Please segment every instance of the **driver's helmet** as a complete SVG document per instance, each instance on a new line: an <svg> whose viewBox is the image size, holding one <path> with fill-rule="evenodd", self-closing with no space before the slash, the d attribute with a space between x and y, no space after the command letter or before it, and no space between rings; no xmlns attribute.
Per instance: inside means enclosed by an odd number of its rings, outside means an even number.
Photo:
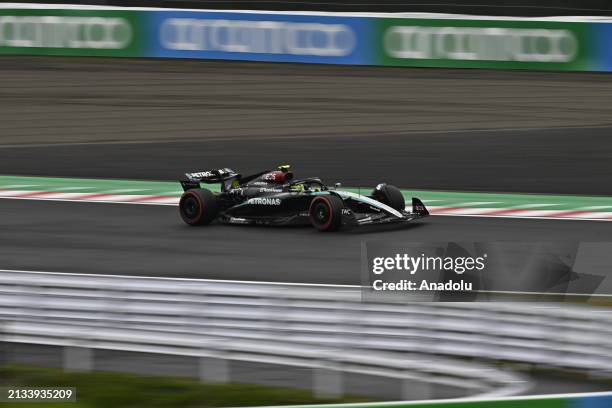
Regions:
<svg viewBox="0 0 612 408"><path fill-rule="evenodd" d="M318 192L322 191L321 186L317 184L315 185L313 185L310 189L310 191L317 192Z"/></svg>
<svg viewBox="0 0 612 408"><path fill-rule="evenodd" d="M298 184L293 184L289 186L289 190L292 192L301 192L305 191L305 187L304 184L300 183L296 183Z"/></svg>
<svg viewBox="0 0 612 408"><path fill-rule="evenodd" d="M314 192L318 192L322 191L321 186L315 184L307 186L305 183L297 183L289 186L289 190L292 192L302 192L307 191Z"/></svg>

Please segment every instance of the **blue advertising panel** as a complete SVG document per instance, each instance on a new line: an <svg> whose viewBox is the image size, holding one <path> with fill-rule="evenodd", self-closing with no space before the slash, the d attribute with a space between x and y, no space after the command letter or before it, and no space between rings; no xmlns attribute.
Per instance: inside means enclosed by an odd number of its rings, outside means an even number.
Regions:
<svg viewBox="0 0 612 408"><path fill-rule="evenodd" d="M592 70L611 72L612 70L612 23L592 23L589 28L590 30L590 35L591 51L594 57Z"/></svg>
<svg viewBox="0 0 612 408"><path fill-rule="evenodd" d="M367 64L373 61L370 42L372 38L371 19L358 17L340 17L320 15L272 14L264 13L235 13L203 11L158 11L147 13L145 28L149 39L146 52L149 56L177 58L212 59L343 64Z"/></svg>
<svg viewBox="0 0 612 408"><path fill-rule="evenodd" d="M608 393L603 393L600 395L594 395L577 398L573 398L569 400L570 404L567 405L572 408L608 408L612 407L612 394Z"/></svg>

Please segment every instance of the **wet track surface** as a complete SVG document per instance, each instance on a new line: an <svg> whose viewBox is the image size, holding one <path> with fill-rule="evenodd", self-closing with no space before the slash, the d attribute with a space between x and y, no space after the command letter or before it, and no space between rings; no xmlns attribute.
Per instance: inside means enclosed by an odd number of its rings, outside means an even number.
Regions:
<svg viewBox="0 0 612 408"><path fill-rule="evenodd" d="M328 184L340 182L347 186L372 188L380 182L387 182L403 188L449 190L596 195L612 195L612 128L570 129L538 131L493 131L423 134L404 136L361 135L356 136L265 138L223 138L210 141L131 143L0 148L0 174L138 179L179 180L184 172L229 167L245 174L254 173L281 163L291 163L297 177L319 176Z"/></svg>
<svg viewBox="0 0 612 408"><path fill-rule="evenodd" d="M599 241L610 240L610 224L604 222L492 219L465 217L432 217L404 228L387 230L360 230L356 232L320 233L310 228L275 228L215 225L207 227L188 227L182 223L175 207L138 205L70 203L17 200L0 200L0 268L65 272L246 280L340 284L359 284L361 241L396 242L425 241L558 240Z"/></svg>
<svg viewBox="0 0 612 408"><path fill-rule="evenodd" d="M246 173L286 162L293 164L297 175L322 177L326 181L370 188L382 180L406 188L612 195L612 140L609 136L612 129L612 83L607 75L463 70L412 69L189 61L1 57L0 174L173 180L186 171L229 166ZM0 200L0 268L12 269L278 281L359 284L360 246L361 241L542 240L564 239L598 241L610 238L610 223L592 222L433 217L404 229L322 235L309 228L253 228L221 226L190 228L181 223L175 207L65 203Z"/></svg>

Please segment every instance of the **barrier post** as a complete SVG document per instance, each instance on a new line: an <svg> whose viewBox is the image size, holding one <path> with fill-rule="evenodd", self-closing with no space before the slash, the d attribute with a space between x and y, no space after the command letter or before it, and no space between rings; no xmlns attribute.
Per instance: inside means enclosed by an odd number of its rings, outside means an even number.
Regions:
<svg viewBox="0 0 612 408"><path fill-rule="evenodd" d="M78 346L66 346L63 350L63 367L65 371L73 371L88 372L93 370L93 351L91 348Z"/></svg>

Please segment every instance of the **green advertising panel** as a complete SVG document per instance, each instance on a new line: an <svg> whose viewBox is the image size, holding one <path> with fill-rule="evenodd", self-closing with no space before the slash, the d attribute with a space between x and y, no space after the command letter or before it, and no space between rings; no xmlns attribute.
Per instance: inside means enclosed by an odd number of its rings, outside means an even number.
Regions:
<svg viewBox="0 0 612 408"><path fill-rule="evenodd" d="M413 19L392 18L377 19L378 28L377 43L379 65L463 68L530 69L543 70L588 70L592 64L589 53L588 24L582 23L505 20Z"/></svg>
<svg viewBox="0 0 612 408"><path fill-rule="evenodd" d="M0 54L55 55L82 56L113 56L117 57L138 56L140 49L140 40L138 21L138 16L137 12L107 10L45 9L0 9Z"/></svg>

